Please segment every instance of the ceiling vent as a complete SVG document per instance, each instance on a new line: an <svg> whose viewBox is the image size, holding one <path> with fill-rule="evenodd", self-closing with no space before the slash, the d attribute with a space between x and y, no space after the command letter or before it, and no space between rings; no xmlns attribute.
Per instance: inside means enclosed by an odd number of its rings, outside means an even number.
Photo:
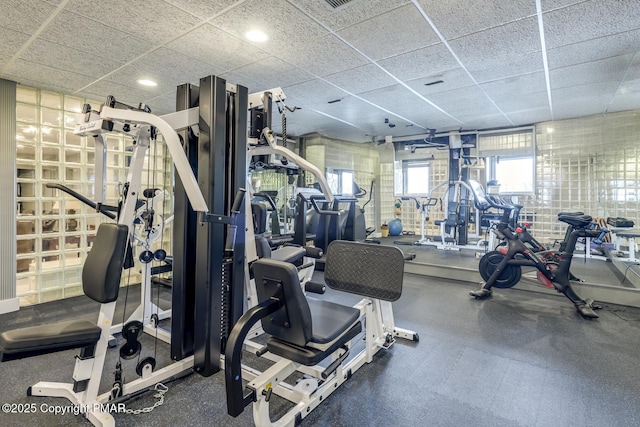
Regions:
<svg viewBox="0 0 640 427"><path fill-rule="evenodd" d="M326 3L334 9L336 9L346 5L347 4L352 2L354 0L325 0Z"/></svg>

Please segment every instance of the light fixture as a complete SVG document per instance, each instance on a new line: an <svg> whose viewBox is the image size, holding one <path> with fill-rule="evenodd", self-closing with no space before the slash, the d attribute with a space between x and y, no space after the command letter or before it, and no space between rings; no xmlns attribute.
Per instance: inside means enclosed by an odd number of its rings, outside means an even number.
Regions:
<svg viewBox="0 0 640 427"><path fill-rule="evenodd" d="M255 42L264 42L268 40L268 35L263 32L257 29L253 29L251 30L250 30L245 33L245 37L250 41Z"/></svg>
<svg viewBox="0 0 640 427"><path fill-rule="evenodd" d="M139 79L137 82L142 85L146 86L153 87L157 86L157 83L151 80L145 79Z"/></svg>

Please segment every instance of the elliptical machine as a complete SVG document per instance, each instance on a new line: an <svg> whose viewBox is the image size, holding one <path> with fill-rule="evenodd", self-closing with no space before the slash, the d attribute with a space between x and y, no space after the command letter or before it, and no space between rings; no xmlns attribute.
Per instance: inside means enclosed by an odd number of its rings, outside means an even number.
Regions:
<svg viewBox="0 0 640 427"><path fill-rule="evenodd" d="M479 290L469 292L475 299L481 299L491 295L492 287L505 288L513 287L520 280L522 267L534 267L538 270L537 277L540 283L561 293L573 302L579 314L586 318L591 319L600 317L593 311L602 307L594 304L593 300L586 300L579 297L570 284L571 276L569 271L577 239L581 237L587 237L594 238L594 243L600 243L609 230L605 228L593 228L592 216L586 215L559 215L557 219L568 224L573 229L566 240L566 245L563 251L548 251L535 253L519 239L518 233L513 233L509 226L509 218L514 207L505 203L498 204L496 199L487 195L486 200L492 207L504 211L501 220L494 231L498 237L507 241L507 252L497 251L490 251L481 258L479 265L479 272L485 281Z"/></svg>

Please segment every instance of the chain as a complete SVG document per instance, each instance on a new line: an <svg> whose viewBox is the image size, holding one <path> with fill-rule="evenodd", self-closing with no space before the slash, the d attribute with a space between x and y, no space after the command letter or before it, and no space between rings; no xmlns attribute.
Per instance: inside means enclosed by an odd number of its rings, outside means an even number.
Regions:
<svg viewBox="0 0 640 427"><path fill-rule="evenodd" d="M152 397L158 399L152 406L140 409L134 409L136 410L128 409L124 413L136 415L144 413L148 413L152 411L159 406L163 405L164 401L164 395L169 391L168 387L161 383L157 383L154 388L158 392Z"/></svg>

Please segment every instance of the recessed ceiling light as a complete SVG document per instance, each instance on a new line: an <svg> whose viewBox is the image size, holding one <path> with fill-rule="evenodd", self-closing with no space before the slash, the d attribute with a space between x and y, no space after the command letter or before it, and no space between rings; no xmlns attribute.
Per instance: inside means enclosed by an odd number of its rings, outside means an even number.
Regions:
<svg viewBox="0 0 640 427"><path fill-rule="evenodd" d="M137 81L140 84L146 86L153 87L157 86L157 83L151 80L145 79L141 79Z"/></svg>
<svg viewBox="0 0 640 427"><path fill-rule="evenodd" d="M245 33L245 37L250 41L257 42L264 42L269 39L268 38L267 34L259 30L255 29L253 29Z"/></svg>

